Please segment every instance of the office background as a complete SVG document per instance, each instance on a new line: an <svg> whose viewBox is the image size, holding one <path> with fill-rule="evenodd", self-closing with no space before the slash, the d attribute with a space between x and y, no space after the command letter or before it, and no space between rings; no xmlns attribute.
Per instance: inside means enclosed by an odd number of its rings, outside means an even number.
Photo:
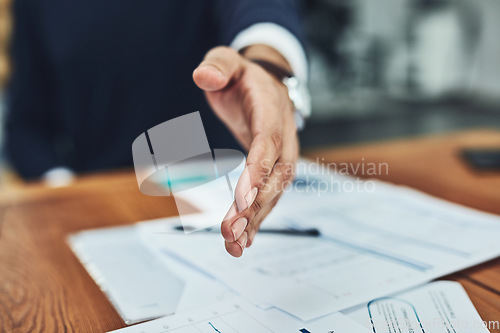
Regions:
<svg viewBox="0 0 500 333"><path fill-rule="evenodd" d="M492 0L310 0L304 1L305 23L309 44L311 75L310 89L313 95L313 107L314 115L302 137L303 147L322 145L345 144L442 132L477 127L500 127L500 43L498 39L500 28L500 2Z"/></svg>
<svg viewBox="0 0 500 333"><path fill-rule="evenodd" d="M500 3L496 0L303 0L302 5L310 64L310 87L313 99L313 115L301 136L302 146L306 148L322 146L341 145L434 133L477 127L500 127L500 43L497 38L500 27ZM0 0L0 86L5 87L9 70L8 43L11 23L9 11L11 0ZM3 95L0 88L0 111L3 116ZM1 163L6 164L2 156Z"/></svg>

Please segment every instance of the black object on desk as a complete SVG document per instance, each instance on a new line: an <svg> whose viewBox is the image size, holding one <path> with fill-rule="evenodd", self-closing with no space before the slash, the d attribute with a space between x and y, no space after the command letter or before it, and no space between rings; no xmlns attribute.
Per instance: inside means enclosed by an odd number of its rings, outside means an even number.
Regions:
<svg viewBox="0 0 500 333"><path fill-rule="evenodd" d="M268 229L264 228L259 230L259 233L276 234L292 236L300 236L317 237L321 235L319 230L314 228L306 229ZM194 229L189 227L184 227L180 225L175 227L175 230L183 231L185 230L190 231L194 231ZM219 230L214 228L206 228L199 231L203 232L219 232Z"/></svg>
<svg viewBox="0 0 500 333"><path fill-rule="evenodd" d="M481 170L500 170L500 149L462 149L461 155L470 165L476 169Z"/></svg>

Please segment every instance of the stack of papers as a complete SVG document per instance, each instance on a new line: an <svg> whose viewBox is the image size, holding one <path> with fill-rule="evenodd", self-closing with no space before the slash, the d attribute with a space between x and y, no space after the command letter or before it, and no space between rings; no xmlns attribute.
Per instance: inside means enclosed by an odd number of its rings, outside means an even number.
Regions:
<svg viewBox="0 0 500 333"><path fill-rule="evenodd" d="M264 311L259 309L238 297L206 306L127 328L113 331L115 333L166 333L171 332L180 333L203 332L211 333L230 332L247 333L264 332L296 332L301 333L324 332L347 333L366 333L371 332L378 333L423 332L446 333L450 332L461 333L485 333L489 332L473 306L466 293L458 282L438 281L404 293L373 300L361 306L338 313L310 322L301 322L275 309Z"/></svg>
<svg viewBox="0 0 500 333"><path fill-rule="evenodd" d="M130 229L154 262L160 261L172 281L183 281L176 314L123 332L267 332L362 332L368 327L374 332L460 332L487 332L483 326L477 324L474 329L458 328L458 321L481 321L462 288L455 283L435 283L392 297L387 297L422 285L436 278L500 256L500 218L441 200L407 188L371 180L371 191L346 191L346 183L353 182L353 178L337 175L332 183L329 174L316 178L300 173L296 185L286 193L261 228L315 228L321 231L321 237L299 237L258 233L252 248L246 249L242 258L232 258L225 251L221 234L200 231L189 234L177 231L181 220L173 218L142 222ZM77 251L81 259L93 246L93 234L74 235L71 245L87 251ZM174 295L179 288L176 282L154 287ZM202 213L191 216L191 220L205 224L210 215ZM318 192L309 184L322 182L331 186ZM99 256L94 252L94 257L85 256L88 268L88 261L100 262ZM147 284L149 274L143 271L144 278L136 283ZM435 326L422 322L422 317L432 319ZM115 285L115 279L109 278L106 285ZM128 321L133 322L141 319L136 316ZM100 275L101 287L106 279ZM166 307L164 316L172 312ZM237 323L246 323L244 328Z"/></svg>

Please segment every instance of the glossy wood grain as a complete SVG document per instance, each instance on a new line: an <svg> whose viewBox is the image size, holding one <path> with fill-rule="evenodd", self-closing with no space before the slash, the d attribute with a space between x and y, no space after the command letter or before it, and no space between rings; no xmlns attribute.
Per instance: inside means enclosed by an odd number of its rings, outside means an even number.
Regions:
<svg viewBox="0 0 500 333"><path fill-rule="evenodd" d="M138 191L134 175L129 171L116 174L103 175L83 178L72 187L48 190L39 185L32 185L23 190L17 190L2 199L3 218L0 242L0 332L101 332L122 327L124 323L69 249L65 241L67 235L79 230L128 224L143 220L173 215L177 213L172 201L168 198L159 198L144 196Z"/></svg>
<svg viewBox="0 0 500 333"><path fill-rule="evenodd" d="M468 278L463 276L460 274L456 274L443 279L457 281L462 285L468 294L481 317L484 323L489 329L491 333L500 333L500 294L494 291L484 288Z"/></svg>
<svg viewBox="0 0 500 333"><path fill-rule="evenodd" d="M486 131L475 131L413 139L408 139L367 145L347 147L340 149L328 149L306 152L308 157L339 164L343 162L356 164L381 163L387 163L388 171L374 177L395 183L409 186L441 198L493 213L500 214L500 172L477 172L464 163L460 155L462 149L468 147L495 147L500 149L500 131L484 130ZM365 176L369 168L365 168L365 175L363 175L360 167L356 175Z"/></svg>
<svg viewBox="0 0 500 333"><path fill-rule="evenodd" d="M171 199L144 196L140 193L132 170L124 170L115 172L83 177L70 187L57 189L48 189L41 184L37 184L0 190L0 332L102 332L123 327L124 323L99 289L74 256L65 242L67 235L80 230L129 224L142 220L175 215L176 209ZM389 174L378 176L382 179L408 185L449 200L494 213L500 214L500 173L477 174L462 163L457 154L461 147L475 145L500 145L500 132L478 131L444 136L307 152L308 157L319 157L334 162L381 161L389 163ZM456 274L448 278L457 280L463 284L484 320L500 320L500 261L497 260Z"/></svg>

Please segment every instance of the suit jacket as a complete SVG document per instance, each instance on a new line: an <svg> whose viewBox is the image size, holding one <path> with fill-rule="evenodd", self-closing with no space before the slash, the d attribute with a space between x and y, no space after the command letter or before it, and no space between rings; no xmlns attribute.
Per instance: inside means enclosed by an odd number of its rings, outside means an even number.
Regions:
<svg viewBox="0 0 500 333"><path fill-rule="evenodd" d="M57 0L14 0L14 25L12 42L13 74L7 90L6 141L6 152L11 164L25 178L38 177L53 167L66 166L78 172L84 172L132 165L131 144L138 135L153 126L177 116L199 110L202 116L211 146L219 148L237 148L233 137L207 106L203 94L192 81L192 72L209 49L218 45L228 45L238 32L256 23L271 22L283 26L301 40L296 3L291 0L94 0L77 1Z"/></svg>

